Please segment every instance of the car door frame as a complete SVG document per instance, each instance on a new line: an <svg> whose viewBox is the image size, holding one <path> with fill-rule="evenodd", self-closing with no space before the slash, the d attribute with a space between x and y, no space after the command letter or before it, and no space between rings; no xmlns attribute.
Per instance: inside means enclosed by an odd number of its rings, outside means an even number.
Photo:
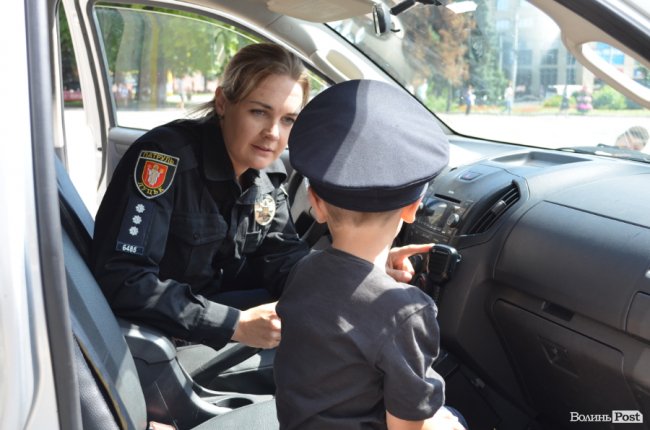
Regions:
<svg viewBox="0 0 650 430"><path fill-rule="evenodd" d="M0 175L3 184L0 190L5 205L0 214L2 225L0 229L4 247L0 254L2 305L0 335L3 349L0 355L4 372L0 392L3 412L0 416L0 428L52 428L81 429L81 416L68 307L54 160L56 141L62 130L57 120L58 102L62 106L62 95L57 93L57 70L53 66L56 56L54 45L56 0L42 2L9 1L3 4L8 23L0 31L7 43L4 52L11 61L11 67L5 67L0 74L4 82L11 85L4 91L12 108L3 112L3 125L11 144L7 146L5 165Z"/></svg>

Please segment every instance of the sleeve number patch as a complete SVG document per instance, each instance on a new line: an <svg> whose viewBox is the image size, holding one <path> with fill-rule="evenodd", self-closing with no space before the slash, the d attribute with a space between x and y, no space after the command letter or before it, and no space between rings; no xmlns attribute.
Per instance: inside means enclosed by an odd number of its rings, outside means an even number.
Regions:
<svg viewBox="0 0 650 430"><path fill-rule="evenodd" d="M149 226L155 211L155 205L151 202L138 197L131 197L128 202L122 220L120 231L116 244L116 251L137 255L143 255Z"/></svg>
<svg viewBox="0 0 650 430"><path fill-rule="evenodd" d="M118 250L127 253L139 255L142 255L144 251L144 247L128 244L119 241L118 240L117 245Z"/></svg>

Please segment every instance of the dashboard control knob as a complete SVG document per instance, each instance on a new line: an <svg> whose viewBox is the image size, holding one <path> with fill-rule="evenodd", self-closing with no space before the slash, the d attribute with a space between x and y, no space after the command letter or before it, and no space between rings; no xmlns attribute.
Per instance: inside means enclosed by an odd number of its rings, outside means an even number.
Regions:
<svg viewBox="0 0 650 430"><path fill-rule="evenodd" d="M460 221L460 217L457 213L453 213L447 218L446 223L446 225L451 228L453 228L457 226Z"/></svg>

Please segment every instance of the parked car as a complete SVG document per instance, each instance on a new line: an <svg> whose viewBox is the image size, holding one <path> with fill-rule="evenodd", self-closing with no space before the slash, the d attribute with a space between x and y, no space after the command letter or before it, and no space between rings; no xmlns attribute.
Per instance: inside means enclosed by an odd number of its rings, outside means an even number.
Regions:
<svg viewBox="0 0 650 430"><path fill-rule="evenodd" d="M387 81L414 95L440 123L451 142L451 162L429 187L415 222L401 230L395 245L433 242L446 246L414 262L422 271L413 281L438 300L442 353L434 366L446 379L447 403L462 411L472 429L560 429L582 423L590 428L612 429L620 422L647 429L650 402L650 144L639 151L618 147L615 141L631 127L650 129L650 11L643 0L505 0L443 1L293 0L114 0L10 1L2 2L6 24L1 27L5 63L0 72L10 106L3 114L3 127L10 140L0 172L0 234L4 244L0 256L0 429L32 429L147 428L150 420L188 429L273 428L276 424L272 397L214 391L200 387L177 359L173 345L160 332L116 319L84 262L84 247L93 231L93 214L115 167L129 145L151 127L187 115L191 107L211 99L224 64L241 45L266 40L284 45L302 57L311 74L314 94L336 82L361 78ZM327 231L313 228L303 180L294 173L289 186L294 222L309 243L328 243ZM62 43L73 43L80 80L73 97L83 96L83 107L63 109L70 97L60 71ZM575 87L590 93L593 109L579 113L572 100ZM480 90L480 102L468 110L457 101L469 85ZM57 36L62 7L66 13L71 38ZM516 95L512 111L505 111L504 91L510 83ZM179 85L191 91L191 98L180 99Z"/></svg>
<svg viewBox="0 0 650 430"><path fill-rule="evenodd" d="M71 81L64 83L63 88L63 98L64 102L78 102L82 101L82 96L80 86L78 82Z"/></svg>

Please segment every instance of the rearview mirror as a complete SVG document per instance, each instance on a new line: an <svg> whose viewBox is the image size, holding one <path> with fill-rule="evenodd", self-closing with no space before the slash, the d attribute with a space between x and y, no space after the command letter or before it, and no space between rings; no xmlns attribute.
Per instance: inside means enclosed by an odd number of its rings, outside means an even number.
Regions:
<svg viewBox="0 0 650 430"><path fill-rule="evenodd" d="M390 30L392 24L391 22L390 11L386 5L382 3L374 3L372 11L374 27L375 32L378 36L384 34Z"/></svg>

